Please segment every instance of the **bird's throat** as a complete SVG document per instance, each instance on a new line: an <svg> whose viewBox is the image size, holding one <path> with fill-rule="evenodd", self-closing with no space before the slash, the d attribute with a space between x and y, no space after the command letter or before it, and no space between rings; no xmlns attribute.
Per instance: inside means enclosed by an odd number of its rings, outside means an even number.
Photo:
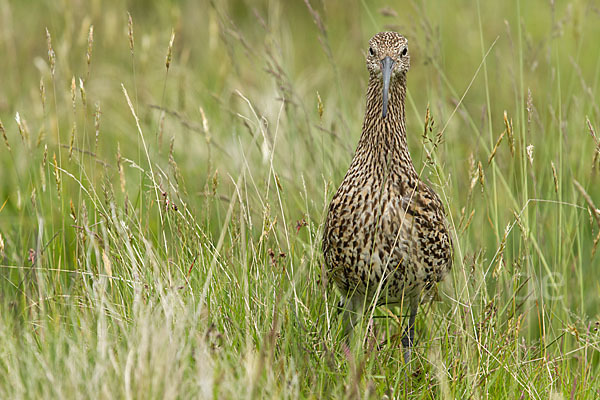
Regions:
<svg viewBox="0 0 600 400"><path fill-rule="evenodd" d="M365 145L374 146L377 148L385 148L398 151L408 151L406 144L405 113L406 81L405 76L394 76L390 82L388 94L387 112L385 116L382 115L383 99L383 81L380 76L371 76L367 90L367 97L365 117L360 142Z"/></svg>

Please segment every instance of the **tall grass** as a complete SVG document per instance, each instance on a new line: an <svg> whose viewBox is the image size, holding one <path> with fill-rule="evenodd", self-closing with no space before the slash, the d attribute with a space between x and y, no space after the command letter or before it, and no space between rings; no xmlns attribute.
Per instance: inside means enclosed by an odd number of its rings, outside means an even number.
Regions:
<svg viewBox="0 0 600 400"><path fill-rule="evenodd" d="M587 2L411 2L391 7L370 2L135 2L117 6L98 2L32 5L0 0L0 52L6 60L0 64L0 257L0 398L433 398L597 398L599 391L599 298L597 246L600 239L600 140L598 107L600 10ZM348 341L342 336L335 293L324 272L320 243L325 207L346 170L360 132L367 79L363 55L369 36L383 29L395 29L408 36L412 62L408 86L408 141L417 169L442 197L452 226L456 253L452 272L441 286L436 300L422 306L418 319L415 357L408 366L401 361L399 310L382 308Z"/></svg>

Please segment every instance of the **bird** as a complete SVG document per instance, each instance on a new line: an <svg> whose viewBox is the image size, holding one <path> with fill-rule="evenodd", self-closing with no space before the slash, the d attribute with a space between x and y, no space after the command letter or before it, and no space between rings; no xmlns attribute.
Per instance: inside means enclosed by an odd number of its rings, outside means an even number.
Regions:
<svg viewBox="0 0 600 400"><path fill-rule="evenodd" d="M355 153L346 174L329 204L323 229L322 248L328 278L333 281L342 297L341 301L347 315L352 312L361 316L366 307L388 305L408 308L408 327L403 331L402 342L405 363L409 363L414 339L414 326L419 305L452 268L453 244L443 204L434 190L421 179L415 168L408 149L405 118L406 85L410 62L407 39L398 32L379 32L370 39L366 60L369 77L366 95L366 107L362 131Z"/></svg>

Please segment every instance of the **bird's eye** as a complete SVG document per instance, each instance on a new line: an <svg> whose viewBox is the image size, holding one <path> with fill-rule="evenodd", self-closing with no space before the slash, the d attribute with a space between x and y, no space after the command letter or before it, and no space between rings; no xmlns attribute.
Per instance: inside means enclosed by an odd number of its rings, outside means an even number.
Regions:
<svg viewBox="0 0 600 400"><path fill-rule="evenodd" d="M406 56L407 52L407 48L405 47L402 52L401 54L402 56Z"/></svg>
<svg viewBox="0 0 600 400"><path fill-rule="evenodd" d="M372 57L373 56L375 55L374 51L372 47L370 47L369 49L369 53Z"/></svg>

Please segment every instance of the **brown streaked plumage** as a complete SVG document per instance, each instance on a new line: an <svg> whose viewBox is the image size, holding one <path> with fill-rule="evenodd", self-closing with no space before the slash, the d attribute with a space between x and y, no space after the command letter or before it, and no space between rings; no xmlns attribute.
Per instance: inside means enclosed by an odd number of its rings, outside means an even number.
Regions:
<svg viewBox="0 0 600 400"><path fill-rule="evenodd" d="M323 237L323 250L329 275L345 298L346 307L361 312L363 305L405 304L410 306L408 334L404 336L405 360L409 360L414 334L414 322L417 310L423 295L445 276L452 264L452 244L447 225L443 206L437 194L421 180L415 169L407 147L405 117L406 77L410 63L406 38L395 32L380 32L370 39L367 60L369 78L365 116L361 136L352 162L329 206Z"/></svg>

